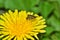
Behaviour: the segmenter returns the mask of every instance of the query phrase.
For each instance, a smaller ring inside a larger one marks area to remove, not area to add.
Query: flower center
[[[31,21],[25,21],[25,22],[14,25],[16,24],[14,24],[9,28],[10,32],[9,30],[10,33],[18,36],[23,34],[23,35],[32,31],[33,29],[33,27],[31,26],[33,26]]]

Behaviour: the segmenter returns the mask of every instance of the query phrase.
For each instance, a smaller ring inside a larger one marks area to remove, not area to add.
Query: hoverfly
[[[35,19],[37,17],[33,15],[28,15],[26,19],[29,20]]]

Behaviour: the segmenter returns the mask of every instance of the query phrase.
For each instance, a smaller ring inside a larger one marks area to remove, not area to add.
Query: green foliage
[[[41,40],[51,40],[47,37],[46,37]]]
[[[49,36],[54,30],[54,27],[49,26],[45,28],[46,30],[47,31],[45,36]]]
[[[53,8],[53,5],[51,3],[47,2],[40,2],[39,6],[40,8],[41,13],[46,19],[52,10]]]
[[[60,16],[60,5],[57,1],[57,3],[54,3],[54,7],[55,9],[54,14],[59,20]]]
[[[35,4],[38,4],[39,0],[16,0],[18,1],[14,0],[6,0],[5,4],[5,8],[8,8],[14,10],[14,9],[25,10],[32,10],[33,7],[34,9]]]
[[[46,20],[47,27],[45,28],[47,32],[43,35],[39,35],[43,37],[38,37],[42,40],[60,40],[60,0],[42,0],[44,1],[40,0],[0,0],[0,8],[1,8],[3,8],[3,10],[1,12],[1,9],[0,9],[0,13],[2,13],[4,11],[9,10],[7,9],[15,10],[16,9],[21,10],[25,10],[33,12],[43,16]]]
[[[59,37],[60,33],[56,32],[58,33],[53,34],[51,37],[52,40],[60,40],[60,35]]]
[[[0,8],[4,7],[4,0],[0,0]]]
[[[56,31],[60,31],[60,21],[56,18],[53,16],[52,16],[48,19],[47,23],[54,27],[54,28]]]

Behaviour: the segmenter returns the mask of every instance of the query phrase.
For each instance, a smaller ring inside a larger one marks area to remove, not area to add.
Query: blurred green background
[[[45,28],[47,32],[43,34],[42,33],[38,34],[39,39],[42,40],[60,40],[60,0],[0,0],[0,14],[4,12],[5,12],[10,9],[14,11],[16,9],[21,10],[25,10],[36,13],[39,15],[41,15],[46,19],[46,23],[47,27]]]

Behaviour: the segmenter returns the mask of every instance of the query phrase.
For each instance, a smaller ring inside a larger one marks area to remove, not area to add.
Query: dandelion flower
[[[9,11],[1,15],[0,16],[0,40],[2,37],[2,40],[13,40],[11,39],[16,40],[26,40],[30,39],[31,40],[35,40],[35,38],[38,40],[40,39],[37,37],[38,32],[39,33],[43,33],[47,31],[44,30],[42,29],[46,27],[45,23],[45,19],[43,19],[43,17],[36,14],[34,14],[31,12],[22,11],[18,12],[18,10],[15,10],[15,12],[12,12],[10,9]]]

